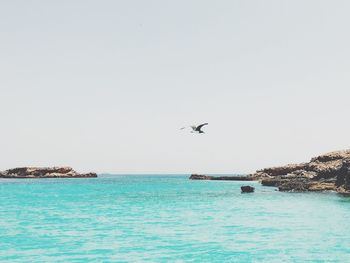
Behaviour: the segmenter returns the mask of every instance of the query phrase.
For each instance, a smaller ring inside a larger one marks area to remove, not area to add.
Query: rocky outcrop
[[[295,164],[290,164],[285,166],[268,168],[259,170],[251,176],[258,178],[264,186],[273,186],[278,187],[280,191],[322,191],[329,190],[336,191],[340,193],[350,193],[350,150],[344,150],[342,151],[338,151],[325,154],[312,158],[309,163]]]
[[[192,174],[189,179],[194,180],[210,180],[214,177],[213,176],[209,176],[200,174]]]
[[[303,164],[289,164],[285,166],[275,167],[262,169],[257,171],[260,175],[260,176],[264,174],[270,176],[274,176],[283,175],[296,171],[304,169],[308,165],[305,163],[301,163]]]
[[[244,193],[250,193],[254,192],[255,188],[251,186],[247,185],[248,186],[241,186],[241,192]]]
[[[212,176],[197,174],[192,174],[189,179],[194,180],[215,180],[234,181],[251,181],[256,180],[256,178],[250,175],[244,176]]]
[[[71,168],[72,167],[47,167],[43,168],[35,167],[20,167],[22,168],[17,168],[11,169],[1,172],[0,173],[0,178],[82,178],[97,177],[97,173],[89,173],[81,174],[83,173],[78,173]]]

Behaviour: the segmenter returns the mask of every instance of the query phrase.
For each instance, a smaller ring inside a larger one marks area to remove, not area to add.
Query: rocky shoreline
[[[262,185],[278,187],[279,191],[333,191],[345,194],[350,194],[350,150],[343,150],[328,153],[312,158],[308,163],[295,164],[291,164],[284,166],[268,168],[262,169],[251,175],[261,181]]]
[[[284,166],[272,167],[259,170],[252,174],[244,176],[229,176],[217,177],[204,175],[192,174],[190,179],[195,180],[223,180],[246,181],[250,181],[257,180],[261,182],[263,186],[269,186],[278,187],[279,191],[294,191],[298,192],[315,191],[334,191],[343,194],[350,194],[350,148],[349,150],[335,151],[312,158],[309,162],[297,164],[289,164]]]
[[[90,178],[97,177],[97,173],[79,173],[74,170],[70,167],[22,167],[18,168],[10,169],[0,172],[0,178],[26,179],[26,178],[30,179],[35,178]]]

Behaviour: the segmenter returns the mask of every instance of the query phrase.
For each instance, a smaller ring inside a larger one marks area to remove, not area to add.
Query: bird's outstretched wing
[[[208,125],[208,123],[204,123],[204,124],[199,125],[196,127],[196,131],[200,131],[203,126]]]
[[[192,125],[190,126],[186,126],[181,128],[180,130],[182,130],[188,128],[193,128],[191,129],[196,130],[197,126]]]

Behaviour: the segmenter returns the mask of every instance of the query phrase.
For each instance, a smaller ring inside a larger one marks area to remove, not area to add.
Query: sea
[[[350,198],[334,193],[292,193],[280,192],[275,188],[262,186],[257,182],[223,181],[198,181],[188,179],[189,175],[101,175],[97,178],[45,179],[0,179],[0,262],[253,262],[350,262]],[[242,194],[239,187],[247,184],[255,187],[255,192]]]

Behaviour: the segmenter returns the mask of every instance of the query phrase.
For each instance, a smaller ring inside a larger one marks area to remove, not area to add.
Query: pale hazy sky
[[[349,148],[350,144],[350,1],[325,0],[251,1],[166,0],[90,1],[32,1],[1,0],[0,5],[0,150],[0,170],[20,166],[38,166],[69,165],[80,171],[127,173],[192,173],[216,173],[251,172],[259,168],[294,162],[306,161],[314,155],[334,150]],[[209,121],[205,134],[195,135],[178,130],[181,126]]]

